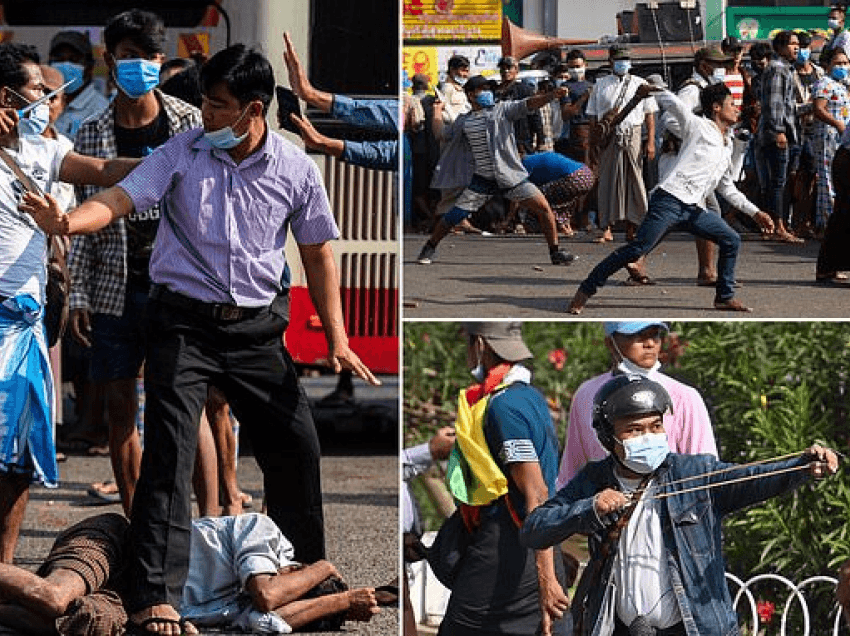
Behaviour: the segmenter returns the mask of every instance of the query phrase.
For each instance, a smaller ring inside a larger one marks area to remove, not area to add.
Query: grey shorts
[[[537,196],[541,192],[535,185],[528,180],[524,180],[510,189],[500,188],[495,181],[474,175],[470,184],[460,195],[455,203],[455,207],[471,212],[475,212],[494,196],[500,194],[512,201],[522,201]]]

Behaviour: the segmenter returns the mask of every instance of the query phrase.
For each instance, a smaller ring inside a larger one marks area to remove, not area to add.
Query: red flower
[[[558,371],[562,370],[564,366],[567,359],[567,352],[563,349],[556,349],[548,352],[548,360]]]
[[[766,601],[758,601],[757,606],[757,613],[760,620],[764,623],[770,623],[773,615],[775,611],[775,606],[772,602]]]

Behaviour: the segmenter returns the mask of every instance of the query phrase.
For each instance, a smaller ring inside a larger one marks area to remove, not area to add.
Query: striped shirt
[[[464,124],[464,133],[469,141],[475,165],[475,173],[491,179],[495,177],[494,157],[490,147],[487,123],[488,119],[492,117],[493,113],[492,109],[482,109],[469,115]]]
[[[734,105],[740,108],[743,103],[744,83],[743,76],[739,73],[727,73],[724,78],[724,83],[730,91],[732,95]]]
[[[71,283],[69,302],[71,309],[85,309],[95,313],[103,313],[118,316],[123,314],[127,281],[127,233],[125,221],[122,217],[95,233],[73,237],[68,260]],[[118,157],[114,130],[115,108],[114,101],[100,116],[83,124],[78,133],[74,150],[81,154],[107,159]],[[167,115],[170,136],[202,126],[200,111],[193,106],[156,90],[156,94]],[[83,201],[101,190],[95,186],[82,186],[78,191],[78,200]]]

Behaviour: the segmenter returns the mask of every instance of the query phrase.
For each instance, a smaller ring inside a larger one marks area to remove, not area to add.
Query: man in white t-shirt
[[[56,141],[41,136],[49,121],[48,103],[25,109],[44,95],[44,84],[35,47],[17,43],[5,43],[0,46],[0,147],[6,156],[0,165],[0,546],[0,562],[11,563],[28,497],[29,483],[36,481],[54,487],[58,478],[52,432],[54,413],[53,391],[43,319],[46,278],[47,238],[30,217],[17,208],[27,187],[49,192],[56,181],[78,184],[112,185],[131,171],[138,161],[122,159],[105,161],[79,155]],[[24,177],[22,181],[9,164],[16,165]]]

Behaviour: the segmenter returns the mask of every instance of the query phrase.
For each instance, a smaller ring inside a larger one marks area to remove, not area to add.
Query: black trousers
[[[148,306],[147,329],[148,347],[145,370],[145,444],[140,475],[131,512],[130,612],[166,602],[178,608],[188,569],[191,529],[191,481],[198,438],[198,423],[210,383],[222,390],[250,440],[258,463],[263,472],[268,513],[293,544],[297,561],[310,563],[325,557],[320,473],[320,451],[318,438],[305,393],[298,382],[294,365],[281,340],[287,319],[268,310],[238,321],[214,320],[151,298]]]

